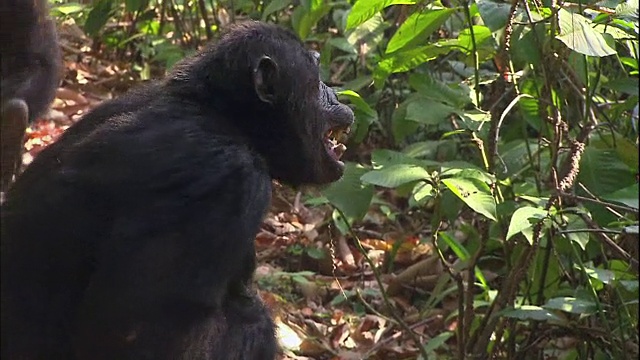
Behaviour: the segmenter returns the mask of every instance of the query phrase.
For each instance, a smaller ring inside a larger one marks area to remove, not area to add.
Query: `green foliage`
[[[477,278],[484,278],[477,264],[499,251],[511,253],[502,271],[505,277],[516,277],[522,284],[514,291],[485,282],[487,293],[517,291],[509,295],[523,299],[489,315],[491,325],[509,318],[525,322],[532,320],[554,326],[567,324],[572,315],[594,317],[606,327],[618,327],[601,314],[606,286],[622,291],[623,282],[604,276],[611,273],[612,263],[597,259],[621,254],[604,242],[598,233],[623,232],[627,225],[638,225],[638,158],[637,115],[631,115],[638,104],[638,2],[634,0],[599,4],[610,9],[598,13],[581,7],[541,7],[482,0],[471,3],[460,2],[445,6],[437,2],[426,5],[404,2],[356,0],[348,16],[346,30],[355,29],[375,19],[375,28],[392,29],[383,40],[370,43],[377,51],[358,49],[364,72],[371,74],[375,87],[365,88],[371,94],[355,101],[369,103],[390,96],[393,100],[389,111],[380,110],[375,121],[362,122],[392,138],[399,150],[373,150],[370,163],[359,168],[360,182],[372,188],[396,189],[396,195],[406,198],[409,208],[429,208],[432,225],[461,217],[460,211],[475,213],[477,221],[486,222],[490,231],[475,233],[479,241],[469,249],[445,231],[435,236],[460,260],[470,261]],[[637,304],[626,304],[624,315],[616,320],[630,324],[621,331],[638,341],[633,329],[638,323],[627,315],[638,313]],[[528,266],[530,282],[516,276],[520,266]],[[350,198],[355,199],[364,191],[353,182]],[[576,280],[571,287],[559,276],[563,273]],[[620,355],[619,349],[603,347],[600,351]],[[638,279],[627,267],[623,276]],[[360,220],[352,210],[349,223]],[[499,348],[502,340],[486,340]],[[359,123],[357,141],[364,140]],[[509,47],[505,47],[505,33],[510,36]],[[358,117],[375,118],[370,114],[357,113]],[[464,329],[472,333],[480,334],[482,329]],[[398,22],[397,13],[407,14]],[[531,263],[519,263],[529,257]],[[625,259],[616,262],[631,265]],[[347,175],[352,183],[356,176]]]

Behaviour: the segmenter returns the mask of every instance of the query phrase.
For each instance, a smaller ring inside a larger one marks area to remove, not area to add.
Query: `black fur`
[[[347,127],[353,122],[352,110],[337,101],[334,93],[319,80],[317,61],[290,32],[268,24],[251,22],[234,27],[215,44],[178,64],[166,79],[99,106],[61,136],[59,140],[41,152],[10,189],[2,211],[2,320],[2,359],[99,359],[268,360],[276,356],[273,322],[250,282],[255,268],[254,238],[270,201],[272,178],[294,185],[327,183],[339,179],[343,166],[329,155],[323,138],[328,130]]]
[[[24,134],[28,123],[44,113],[53,99],[60,79],[61,65],[61,56],[57,41],[55,25],[48,15],[47,0],[0,0],[0,92],[1,96],[0,107],[1,161],[0,190],[6,190],[21,162],[22,149]]]

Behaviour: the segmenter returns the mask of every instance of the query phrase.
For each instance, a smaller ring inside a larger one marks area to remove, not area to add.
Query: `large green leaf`
[[[511,5],[509,2],[505,2],[501,3],[489,0],[478,0],[476,1],[480,15],[485,25],[493,32],[505,27],[509,17]]]
[[[590,145],[598,149],[602,149],[607,150],[612,149],[616,154],[619,159],[631,169],[637,172],[640,160],[638,150],[638,146],[633,142],[615,131],[600,134],[591,138]]]
[[[389,166],[403,164],[410,164],[423,167],[433,166],[437,166],[440,164],[435,161],[419,159],[411,156],[404,153],[386,149],[377,149],[372,152],[371,157],[372,164],[376,166],[388,167]]]
[[[443,162],[442,165],[441,177],[445,178],[448,177],[466,178],[468,179],[470,178],[479,180],[487,184],[494,184],[496,180],[495,176],[486,172],[486,171],[471,167],[466,164],[456,164],[456,161],[449,162]]]
[[[353,6],[347,20],[346,30],[351,29],[363,23],[388,6],[400,4],[411,5],[416,3],[412,0],[357,0]]]
[[[457,109],[439,102],[426,98],[412,100],[408,105],[405,119],[428,125],[436,125],[441,123],[448,118],[452,113],[456,113]]]
[[[626,1],[616,6],[615,11],[617,17],[625,18],[626,19],[633,20],[637,23],[638,20],[639,2],[638,0],[626,0]]]
[[[603,195],[602,198],[609,201],[613,201],[618,202],[637,209],[639,208],[639,198],[640,196],[639,187],[637,183],[630,186],[620,189],[610,194]]]
[[[580,165],[580,171],[578,175],[578,181],[582,182],[587,188],[597,196],[601,196],[606,194],[610,194],[620,189],[631,185],[636,182],[636,174],[624,163],[619,158],[615,150],[609,149],[598,149],[592,146],[588,146],[583,153]]]
[[[640,96],[638,87],[639,83],[638,78],[622,78],[608,81],[604,86],[616,91],[625,93],[631,95]]]
[[[70,15],[75,14],[81,12],[85,9],[85,5],[75,2],[73,3],[59,4],[59,5],[51,7],[51,11],[53,16],[57,16],[56,12],[58,12],[64,15]]]
[[[572,297],[558,297],[549,299],[543,307],[547,309],[558,310],[570,313],[579,314],[591,314],[595,312],[597,308],[595,303],[593,301],[580,299]]]
[[[395,188],[402,185],[419,180],[426,180],[431,178],[430,173],[425,169],[419,166],[408,164],[398,164],[371,171],[364,174],[361,178],[363,182],[375,185],[390,188]]]
[[[373,186],[360,182],[360,177],[369,170],[357,164],[351,163],[346,163],[345,171],[343,177],[338,181],[332,184],[327,188],[322,191],[323,195],[335,206],[341,210],[350,222],[359,220],[363,218],[368,210],[372,200],[374,191]]]
[[[506,309],[501,312],[502,316],[524,320],[548,321],[557,322],[564,322],[564,320],[550,311],[538,306],[528,305],[524,305],[511,309]]]
[[[103,27],[104,27],[111,15],[113,0],[99,0],[94,6],[88,14],[87,19],[85,23],[84,28],[88,35],[92,36],[96,36]]]
[[[382,84],[390,74],[407,71],[412,69],[422,64],[435,59],[440,55],[446,54],[455,49],[457,40],[450,40],[407,50],[398,51],[385,56],[379,63],[377,67],[374,71],[374,82],[378,85]]]
[[[466,28],[461,31],[458,36],[458,45],[462,48],[464,53],[469,54],[473,51],[473,44],[475,40],[475,45],[478,50],[482,49],[485,42],[491,41],[495,43],[491,32],[489,28],[485,26],[479,25],[473,25],[473,37],[471,36],[471,32],[470,28]],[[492,50],[495,50],[495,45],[491,44],[492,45],[488,47]]]
[[[533,225],[541,221],[547,216],[547,212],[544,209],[530,206],[525,206],[517,209],[512,215],[506,238],[507,241],[516,234],[521,233],[526,237],[530,244],[533,244]]]
[[[369,49],[373,50],[377,49],[378,45],[384,38],[384,31],[388,28],[389,24],[385,21],[381,14],[377,13],[366,21],[355,28],[347,31],[346,38],[347,42],[355,48],[361,48],[362,45],[366,44]]]
[[[323,0],[310,0],[301,2],[302,6],[298,6],[294,11],[292,15],[292,25],[299,37],[304,40],[310,35],[312,29],[320,19],[328,13],[333,5]]]
[[[613,283],[616,279],[616,273],[611,270],[594,267],[593,264],[584,264],[584,270],[588,276],[601,282],[605,284],[609,284]],[[581,270],[580,265],[578,264],[574,264],[574,268],[577,270]]]
[[[268,3],[268,4],[264,10],[262,16],[262,21],[266,20],[268,16],[283,9],[284,9],[290,5],[291,5],[292,0],[273,0]]]
[[[472,209],[477,212],[492,220],[497,221],[496,210],[496,204],[494,199],[487,184],[477,179],[467,178],[448,178],[440,180],[446,187]]]
[[[427,74],[412,74],[409,79],[409,85],[422,95],[422,96],[445,103],[460,109],[472,102],[468,90],[461,88],[458,84],[450,85],[438,80]]]
[[[556,38],[563,42],[569,48],[579,53],[590,56],[599,57],[603,57],[616,54],[616,50],[607,44],[602,34],[595,31],[591,26],[591,21],[581,15],[573,13],[563,9],[558,11],[560,30],[560,34]]]
[[[453,9],[445,8],[426,10],[425,12],[415,12],[406,19],[398,29],[389,41],[386,51],[387,54],[397,51],[408,45],[414,44],[417,42],[423,42],[447,20],[454,11]]]
[[[147,7],[148,5],[149,0],[125,0],[125,11],[130,12],[140,11],[141,10]]]

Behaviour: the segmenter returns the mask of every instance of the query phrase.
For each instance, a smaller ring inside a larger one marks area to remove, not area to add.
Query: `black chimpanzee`
[[[0,65],[1,71],[0,92],[1,96],[0,109],[1,158],[0,167],[0,190],[5,191],[21,162],[23,140],[27,124],[45,111],[53,99],[60,79],[61,63],[61,56],[57,41],[55,25],[48,15],[47,0],[0,0]]]
[[[40,154],[11,187],[2,210],[1,284],[2,288],[2,359],[181,360],[273,359],[277,354],[272,320],[250,284],[255,267],[254,238],[270,201],[272,179],[293,185],[330,183],[341,177],[344,165],[338,160],[345,147],[333,139],[353,123],[353,112],[338,101],[334,92],[320,81],[316,54],[307,51],[292,32],[256,21],[234,26],[217,43],[178,64],[164,81],[138,89],[94,109]]]

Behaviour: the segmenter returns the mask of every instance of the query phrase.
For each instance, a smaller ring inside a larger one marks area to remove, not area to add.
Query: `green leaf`
[[[452,107],[436,101],[426,98],[412,100],[408,105],[405,119],[421,123],[427,125],[436,125],[441,123],[448,118],[452,113],[456,113],[456,109]]]
[[[616,51],[607,44],[602,34],[595,31],[591,26],[591,21],[581,15],[573,13],[561,8],[558,13],[560,29],[560,35],[555,37],[564,43],[568,47],[573,50],[584,55],[598,57],[603,57],[616,54]]]
[[[460,260],[465,261],[470,260],[470,255],[468,250],[454,237],[443,231],[437,233],[441,239],[447,244]],[[482,272],[477,265],[474,270],[474,273],[476,277],[485,288],[486,289],[488,287],[487,282]]]
[[[428,36],[441,27],[454,11],[453,9],[445,8],[429,10],[423,12],[415,12],[406,19],[391,38],[387,46],[386,53],[389,54],[399,50],[406,46],[418,42],[422,42],[428,38]]]
[[[540,221],[547,217],[547,212],[543,209],[529,206],[525,206],[517,209],[512,215],[506,238],[508,240],[515,235],[521,232],[526,237],[530,244],[533,244],[532,231],[524,231],[527,230],[532,230],[533,226]]]
[[[323,0],[309,0],[307,3],[303,2],[302,6],[296,7],[292,15],[292,25],[299,37],[304,40],[308,37],[311,32],[312,27],[316,25],[317,22],[331,10],[332,4],[327,3]]]
[[[372,164],[376,166],[388,167],[389,166],[403,164],[410,164],[422,167],[434,166],[438,166],[440,164],[434,161],[415,158],[406,154],[399,152],[391,150],[385,149],[377,149],[372,152],[371,157]]]
[[[461,244],[452,236],[443,231],[437,233],[443,241],[447,244],[458,258],[463,261],[467,261],[470,257],[469,253],[465,247]]]
[[[447,178],[441,180],[444,185],[473,210],[492,220],[497,221],[495,200],[492,195],[488,186],[483,182],[479,180],[470,178]]]
[[[351,29],[363,23],[388,6],[400,4],[411,5],[416,3],[412,0],[357,0],[350,11],[347,21],[346,30]]]
[[[638,20],[639,2],[638,0],[628,0],[615,7],[616,16],[619,17],[628,19],[635,20],[636,24]]]
[[[359,54],[358,53],[356,49],[346,38],[342,37],[334,37],[336,38],[332,38],[326,43],[340,50],[349,54],[355,55]]]
[[[616,275],[613,271],[605,269],[597,268],[589,265],[585,265],[585,271],[588,276],[592,278],[600,281],[605,284],[610,284],[616,279]],[[580,267],[578,264],[574,264],[574,267],[580,271]]]
[[[638,209],[639,207],[639,199],[640,195],[638,183],[629,186],[616,191],[610,194],[604,195],[601,197],[606,200],[607,200],[621,203],[633,208]]]
[[[556,322],[564,322],[563,319],[556,315],[550,311],[538,306],[527,305],[523,305],[516,308],[510,309],[506,309],[501,312],[502,316],[510,318],[514,318],[522,320],[551,321]]]
[[[57,11],[64,15],[69,15],[81,12],[85,9],[85,6],[76,2],[61,4],[57,6],[52,7],[52,11]]]
[[[351,163],[346,163],[343,177],[322,191],[323,194],[331,203],[342,211],[350,222],[362,219],[369,209],[374,192],[373,186],[361,182],[359,178],[369,170],[357,164]]]
[[[598,149],[592,146],[588,146],[583,153],[580,163],[580,171],[578,175],[578,181],[582,182],[591,192],[598,196],[612,193],[620,189],[631,185],[636,182],[636,174],[624,163],[619,158],[614,149]]]
[[[411,74],[409,81],[409,85],[423,96],[435,100],[442,102],[460,109],[464,107],[472,102],[467,91],[463,89],[458,85],[448,85],[443,82],[438,80],[427,74],[417,74]]]
[[[381,14],[375,14],[374,16],[346,33],[346,41],[355,48],[359,48],[363,45],[365,45],[372,50],[377,49],[378,45],[384,38],[384,32],[389,26],[387,22],[385,22]]]
[[[339,91],[338,94],[340,96],[344,96],[348,98],[356,107],[358,109],[368,116],[373,117],[371,118],[377,119],[377,112],[367,103],[365,101],[359,94],[354,91],[350,90]]]
[[[352,127],[352,135],[351,139],[357,143],[359,143],[364,139],[368,132],[371,125],[378,120],[377,112],[358,94],[351,90],[346,90],[337,93],[342,97],[347,97],[353,105],[355,105],[354,113],[356,122]]]
[[[125,11],[128,12],[132,12],[139,11],[147,7],[148,3],[148,0],[125,0]]]
[[[612,80],[603,85],[604,86],[616,91],[632,95],[638,96],[639,92],[638,88],[639,82],[638,78],[623,78],[621,79]]]
[[[91,10],[88,15],[87,19],[84,25],[84,28],[88,35],[92,36],[96,36],[99,32],[106,24],[111,14],[112,8],[112,0],[99,0]]]
[[[500,3],[489,0],[478,0],[476,1],[480,15],[485,25],[493,32],[505,27],[509,17],[511,6],[509,2]]]
[[[639,159],[638,147],[634,141],[632,141],[618,133],[614,131],[603,133],[596,137],[592,137],[590,144],[597,149],[610,150],[610,149],[616,152],[617,158],[631,169],[637,172],[640,158]],[[632,105],[637,104],[637,98],[632,104]]]
[[[379,170],[374,170],[365,174],[360,178],[363,182],[375,185],[390,188],[395,188],[401,185],[420,180],[426,180],[431,178],[429,172],[422,167],[408,164],[400,164],[382,168]]]
[[[321,248],[314,247],[310,247],[306,249],[306,251],[307,255],[312,258],[318,260],[323,259],[327,256],[326,255],[325,251]]]
[[[454,334],[453,332],[449,331],[445,331],[432,338],[424,345],[424,349],[428,352],[431,352],[442,347],[444,345],[445,345],[447,340],[451,338]]]
[[[563,228],[569,232],[563,235],[572,242],[578,245],[582,250],[586,250],[590,237],[589,233],[583,231],[587,226],[584,221],[581,217],[574,214],[564,214],[564,218],[565,224]],[[571,230],[575,230],[575,232],[571,232]]]
[[[413,190],[412,189],[411,200],[415,203],[413,204],[418,206],[423,204],[428,199],[432,197],[433,189],[433,185],[425,181],[419,181],[415,186]]]
[[[411,49],[407,50],[398,51],[391,54],[387,55],[379,62],[377,67],[374,71],[374,83],[378,84],[382,84],[390,74],[407,71],[427,62],[435,59],[441,55],[446,54],[455,49],[456,43],[455,39]]]
[[[546,304],[542,306],[547,309],[564,311],[565,312],[576,314],[590,314],[594,313],[597,309],[596,304],[591,301],[569,297],[556,297],[548,300]]]
[[[262,16],[262,21],[266,20],[268,16],[274,13],[286,8],[291,5],[292,0],[273,0],[268,3],[268,4],[264,10]]]
[[[471,32],[469,28],[466,28],[461,31],[458,37],[458,44],[463,50],[464,54],[470,54],[473,50],[473,40],[475,39],[476,48],[480,49],[485,41],[493,40],[492,34],[489,28],[485,26],[479,25],[474,25],[473,28],[474,34],[474,38],[471,37]]]
[[[443,168],[441,177],[445,178],[449,177],[464,178],[470,178],[479,180],[487,184],[491,184],[495,183],[496,179],[494,175],[490,174],[485,171],[479,169],[468,167],[466,165],[460,164],[460,166],[449,168],[446,166],[454,162],[443,162]]]

